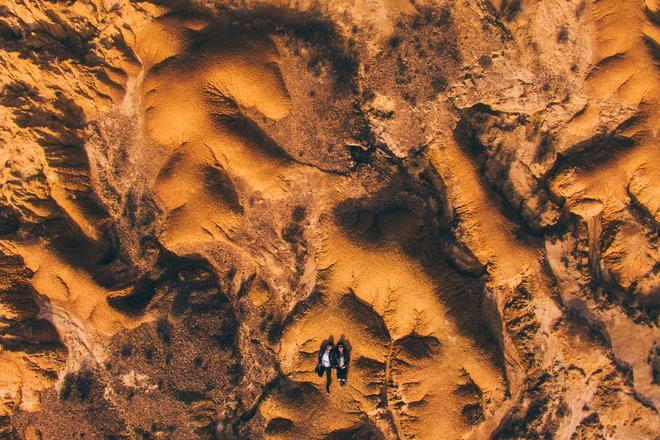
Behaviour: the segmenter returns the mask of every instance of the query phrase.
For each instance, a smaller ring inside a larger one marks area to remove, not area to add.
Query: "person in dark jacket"
[[[341,387],[345,386],[347,378],[348,370],[350,362],[350,355],[348,351],[342,342],[339,342],[335,349],[336,354],[335,358],[337,371],[337,376],[339,383]]]
[[[320,378],[326,373],[326,392],[330,393],[331,373],[332,369],[338,365],[337,352],[334,348],[333,344],[329,343],[324,347],[323,346],[319,352],[318,358],[318,362],[316,368],[316,372]]]

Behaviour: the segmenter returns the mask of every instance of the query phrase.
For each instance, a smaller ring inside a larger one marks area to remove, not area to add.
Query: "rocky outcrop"
[[[9,438],[61,438],[62,432],[84,438],[653,438],[658,427],[658,285],[657,96],[657,7],[652,2],[612,1],[269,2],[265,1],[131,2],[89,1],[71,3],[14,1],[0,7],[0,261],[0,433]],[[320,345],[342,340],[352,357],[347,386],[329,388],[313,372]]]

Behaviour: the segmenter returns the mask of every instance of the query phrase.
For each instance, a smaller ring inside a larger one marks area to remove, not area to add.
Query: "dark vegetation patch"
[[[63,387],[60,394],[61,400],[67,400],[75,397],[81,402],[86,401],[91,394],[94,383],[94,379],[91,371],[82,370],[74,373],[68,373],[65,377]]]
[[[500,13],[503,18],[508,21],[512,21],[518,14],[522,9],[522,0],[503,0],[500,5]]]
[[[171,341],[171,328],[166,318],[161,316],[157,321],[156,330],[160,338],[164,344],[169,344]]]
[[[306,215],[306,210],[305,206],[299,205],[292,210],[292,213],[291,217],[294,222],[299,223],[301,222],[305,219]]]
[[[436,97],[440,93],[446,90],[450,78],[454,75],[462,61],[456,38],[456,32],[453,31],[454,21],[450,7],[434,8],[417,5],[415,13],[402,17],[397,23],[396,33],[389,39],[385,48],[378,56],[376,61],[365,67],[369,72],[367,88],[392,94],[388,88],[395,88],[401,97],[409,106],[414,107]],[[396,112],[402,113],[403,109]]]
[[[487,68],[491,66],[492,64],[492,59],[489,55],[485,54],[481,56],[478,61],[480,66],[483,68]]]
[[[461,414],[464,420],[468,423],[472,425],[477,425],[485,420],[483,408],[480,403],[473,403],[475,404],[470,404],[463,407]]]
[[[293,245],[301,241],[303,237],[304,228],[300,224],[296,222],[292,222],[287,225],[284,229],[282,233],[282,238],[287,242]]]
[[[446,90],[448,83],[447,79],[443,76],[440,75],[434,78],[433,77],[432,83],[433,91],[437,93],[443,92]]]
[[[121,349],[121,356],[125,358],[131,356],[133,351],[131,345],[127,344],[124,344]]]
[[[367,149],[361,145],[351,145],[348,147],[350,156],[355,163],[359,165],[366,164],[370,164],[374,150],[373,146],[373,140],[370,135],[368,135],[361,138],[366,141],[367,144],[371,144]]]
[[[410,26],[414,29],[418,29],[424,26],[433,26],[439,28],[447,28],[454,23],[450,8],[446,6],[439,8],[417,5],[417,14],[414,15]]]
[[[200,392],[192,390],[183,390],[181,391],[175,391],[174,394],[177,400],[179,400],[187,404],[190,404],[196,402],[202,401],[206,399],[206,395]]]
[[[402,39],[402,37],[398,35],[394,35],[389,39],[388,44],[391,49],[396,49],[400,46]]]
[[[228,367],[228,373],[230,377],[233,384],[238,384],[242,379],[244,375],[244,368],[241,363],[237,362],[232,364]]]
[[[224,351],[231,352],[235,349],[237,343],[238,331],[238,322],[233,314],[223,319],[217,333],[214,337],[218,348]]]
[[[557,34],[557,42],[562,44],[567,42],[568,40],[569,32],[568,34],[568,29],[566,26],[562,26]]]

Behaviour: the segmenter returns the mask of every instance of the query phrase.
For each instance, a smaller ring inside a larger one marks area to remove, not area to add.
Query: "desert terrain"
[[[660,256],[658,235],[660,223],[660,1],[650,0],[2,0],[0,8],[0,439],[89,439],[367,439],[657,439],[660,432]],[[319,350],[326,340],[346,343],[352,359],[345,388],[332,381],[329,394],[315,371]]]

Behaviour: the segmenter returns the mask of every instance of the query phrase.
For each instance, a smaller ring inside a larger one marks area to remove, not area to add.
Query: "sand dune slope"
[[[659,233],[659,6],[656,0],[344,1],[19,1],[0,5],[0,222],[0,437],[12,439],[535,439],[656,438],[660,428]],[[328,341],[344,343],[352,356],[346,387],[315,375],[318,352]]]

